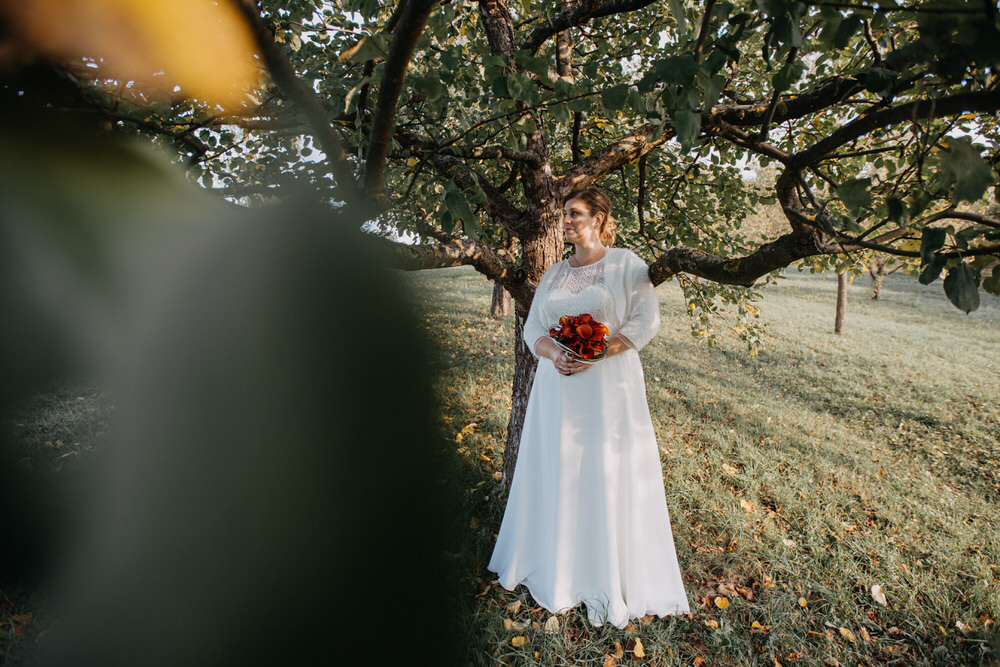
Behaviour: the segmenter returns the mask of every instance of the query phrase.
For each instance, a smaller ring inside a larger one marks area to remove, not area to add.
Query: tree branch
[[[386,158],[391,141],[397,108],[408,66],[419,38],[423,32],[436,0],[408,0],[405,4],[386,59],[378,98],[373,113],[364,174],[365,190],[379,199],[384,198]]]
[[[573,166],[558,178],[559,186],[564,194],[589,186],[608,173],[617,169],[650,152],[664,143],[674,136],[672,124],[664,124],[661,136],[656,139],[650,139],[659,128],[650,122]]]
[[[572,27],[578,26],[592,19],[614,14],[618,14],[637,10],[652,4],[654,0],[585,0],[578,5],[565,8],[553,17],[534,29],[524,41],[520,44],[519,49],[527,50],[533,53],[539,49],[544,42],[554,35]]]
[[[360,205],[365,201],[360,195],[354,177],[353,169],[346,159],[342,144],[330,124],[327,111],[313,90],[302,82],[285,54],[274,41],[273,35],[261,18],[254,0],[240,0],[239,5],[250,27],[262,56],[274,81],[290,100],[305,113],[313,135],[323,150],[333,173],[341,196],[346,201]]]
[[[791,163],[797,167],[801,168],[822,160],[837,148],[853,140],[870,133],[876,129],[903,122],[943,117],[971,111],[994,112],[1000,107],[1000,89],[967,93],[961,93],[948,97],[926,100],[917,100],[861,116],[853,121],[841,127],[824,139],[794,156]]]
[[[790,233],[762,246],[749,255],[741,258],[724,259],[696,249],[681,246],[670,249],[651,265],[649,273],[653,285],[658,285],[680,272],[704,278],[717,283],[750,287],[760,277],[806,257],[829,253],[829,248],[820,242],[814,233],[808,231],[803,233]]]
[[[507,289],[515,299],[524,303],[530,303],[536,287],[524,279],[524,274],[511,260],[497,252],[487,244],[467,239],[454,238],[447,242],[435,245],[407,244],[390,241],[379,237],[371,236],[372,240],[381,251],[385,260],[390,266],[407,271],[462,266],[472,266],[479,272],[491,280],[497,281]]]

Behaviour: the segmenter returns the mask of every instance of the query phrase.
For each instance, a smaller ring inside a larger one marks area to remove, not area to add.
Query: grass
[[[489,317],[490,285],[468,268],[407,274],[440,371],[436,381],[440,426],[455,458],[462,499],[452,511],[461,537],[444,551],[457,585],[455,605],[468,664],[628,665],[996,664],[1000,549],[1000,467],[999,300],[985,295],[981,310],[966,317],[946,302],[939,284],[924,288],[906,276],[887,277],[881,302],[868,299],[868,281],[860,278],[851,289],[846,336],[832,334],[836,278],[794,272],[767,289],[760,305],[767,332],[763,351],[750,357],[738,341],[723,336],[714,350],[691,336],[680,291],[674,282],[658,287],[664,328],[643,352],[650,408],[656,428],[676,545],[692,609],[691,616],[637,620],[625,629],[591,626],[579,608],[554,617],[537,606],[523,587],[505,592],[486,568],[505,505],[500,480],[512,368],[512,320]],[[107,395],[70,386],[47,391],[21,405],[12,427],[25,452],[18,464],[45,475],[86,464],[111,414]],[[27,590],[0,583],[0,659],[26,655],[46,617],[45,601]],[[875,584],[887,595],[885,607],[872,597]],[[407,623],[405,611],[392,622]]]
[[[578,609],[556,617],[537,607],[523,587],[507,593],[485,569],[504,507],[498,480],[509,399],[512,322],[488,317],[490,285],[468,269],[416,273],[410,279],[437,349],[442,423],[463,462],[464,504],[455,510],[464,535],[454,550],[469,661],[480,664],[606,664],[712,665],[797,664],[993,664],[998,647],[995,622],[1000,604],[1000,536],[999,363],[1000,302],[986,295],[981,310],[967,317],[948,304],[939,285],[923,287],[904,275],[887,277],[880,302],[870,301],[868,280],[858,279],[850,291],[846,336],[832,334],[836,277],[796,273],[766,289],[760,310],[768,332],[763,352],[751,358],[735,340],[711,349],[690,337],[680,291],[673,283],[659,287],[664,327],[643,353],[650,407],[656,427],[676,545],[693,613],[688,617],[638,621],[624,630],[591,627]],[[879,605],[871,591],[879,585],[889,604]]]

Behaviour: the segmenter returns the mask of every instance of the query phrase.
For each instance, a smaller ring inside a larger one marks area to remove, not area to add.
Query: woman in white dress
[[[675,552],[656,441],[646,399],[644,379],[638,352],[659,330],[659,306],[645,263],[630,250],[612,248],[614,224],[607,195],[594,187],[569,194],[564,203],[565,239],[576,247],[573,256],[552,266],[540,280],[524,329],[524,341],[539,360],[525,416],[519,454],[502,523],[489,567],[508,591],[524,583],[538,604],[556,614],[584,602],[593,625],[608,622],[622,628],[634,617],[687,613],[689,608]],[[609,327],[607,357],[595,363],[580,362],[557,346],[547,332],[562,316],[586,313]]]

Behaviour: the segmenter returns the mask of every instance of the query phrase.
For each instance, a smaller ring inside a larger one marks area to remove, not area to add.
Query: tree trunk
[[[886,266],[888,262],[888,256],[881,255],[873,259],[869,267],[869,273],[873,281],[871,299],[874,300],[879,300]]]
[[[491,308],[491,315],[494,317],[504,317],[508,315],[510,311],[511,299],[510,293],[505,289],[501,283],[495,281],[493,284],[493,290]]]
[[[522,339],[524,321],[528,312],[518,304],[515,309],[515,366],[512,387],[512,405],[508,426],[503,468],[503,485],[508,489],[514,473],[529,394],[537,366],[537,361]]]
[[[846,270],[838,274],[837,302],[834,334],[842,334],[844,330],[846,314],[847,289],[849,280],[849,275]]]
[[[873,278],[873,282],[871,300],[879,300],[882,286],[883,278],[882,274],[878,273]]]

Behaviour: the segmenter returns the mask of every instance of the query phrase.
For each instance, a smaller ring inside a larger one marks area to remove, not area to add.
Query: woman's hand
[[[580,361],[560,348],[551,338],[543,337],[538,340],[535,345],[535,351],[541,356],[550,359],[558,372],[565,376],[569,376],[587,369],[591,364]]]

